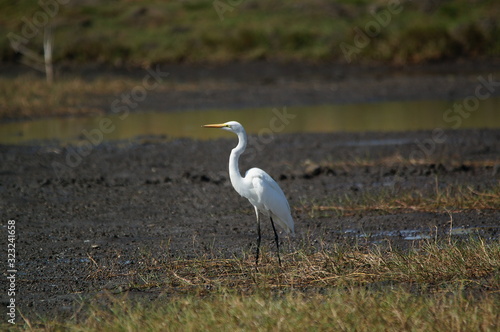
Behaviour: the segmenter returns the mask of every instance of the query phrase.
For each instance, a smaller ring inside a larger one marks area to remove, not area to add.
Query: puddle
[[[359,238],[379,239],[377,238],[399,238],[407,241],[429,239],[434,238],[436,235],[435,231],[418,229],[408,230],[395,230],[381,231],[370,233],[361,232],[353,229],[345,230],[343,234],[352,235]],[[500,226],[496,225],[489,225],[487,226],[463,227],[452,228],[451,230],[440,231],[438,235],[455,236],[470,236],[478,234],[485,235],[486,233],[493,232],[500,229]]]
[[[376,139],[366,140],[354,141],[342,142],[337,145],[342,146],[350,146],[354,147],[365,146],[363,147],[370,146],[378,146],[397,145],[408,144],[414,142],[414,139],[406,138],[401,138],[397,139]]]
[[[452,127],[460,122],[460,128],[500,128],[500,117],[498,113],[500,106],[500,98],[490,98],[479,103],[479,107],[466,118],[460,118],[458,114],[448,114],[448,123],[444,118],[445,112],[453,106],[453,101],[429,101],[395,102],[342,105],[330,105],[307,107],[291,107],[286,109],[287,118],[280,117],[277,113],[284,114],[283,108],[274,109],[270,108],[235,110],[189,111],[165,113],[159,112],[150,112],[130,114],[125,117],[118,114],[112,114],[95,117],[61,118],[52,118],[29,121],[0,123],[0,144],[24,144],[35,141],[39,143],[54,141],[64,144],[87,140],[126,140],[138,137],[154,137],[161,139],[185,138],[210,139],[221,137],[229,137],[227,132],[215,130],[203,130],[200,126],[207,123],[214,123],[235,120],[244,124],[250,134],[289,133],[388,131],[403,131]],[[401,144],[401,142],[376,141],[366,143],[371,145],[392,144]],[[360,144],[358,141],[351,144]]]

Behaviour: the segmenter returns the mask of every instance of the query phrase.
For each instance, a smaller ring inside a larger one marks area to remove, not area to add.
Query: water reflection
[[[435,238],[438,235],[435,230],[414,229],[404,230],[394,230],[378,231],[371,233],[366,233],[362,231],[354,229],[343,230],[343,234],[352,235],[359,238],[368,238],[375,241],[378,239],[398,238],[407,241],[422,240]],[[448,230],[440,231],[440,235],[454,236],[454,237],[479,235],[485,238],[496,238],[498,233],[499,225],[484,225],[483,226],[471,227],[462,227],[452,228]]]
[[[0,125],[0,144],[14,144],[25,143],[36,140],[57,140],[63,143],[82,140],[93,133],[97,139],[100,131],[104,140],[128,139],[140,136],[151,135],[163,137],[167,139],[182,137],[201,139],[209,139],[228,136],[224,131],[203,130],[199,127],[203,124],[235,120],[243,123],[249,133],[258,133],[267,128],[272,128],[272,118],[276,116],[276,112],[284,112],[284,108],[264,108],[262,109],[198,111],[189,111],[169,113],[151,112],[130,114],[124,118],[111,114],[98,117],[58,118],[43,119],[32,121],[4,123]],[[284,126],[274,126],[278,131],[286,133],[311,132],[327,132],[348,131],[352,132],[369,131],[402,131],[439,128],[450,128],[457,123],[444,121],[443,116],[446,110],[453,106],[453,102],[445,101],[418,101],[416,102],[393,102],[346,105],[333,105],[287,108],[286,112],[290,115],[288,123]],[[500,117],[498,113],[500,106],[500,98],[490,98],[480,103],[479,108],[463,119],[460,128],[500,128]],[[108,131],[99,130],[103,119],[108,119]]]

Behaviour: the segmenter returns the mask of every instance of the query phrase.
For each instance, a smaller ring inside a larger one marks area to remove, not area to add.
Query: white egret
[[[247,143],[247,136],[244,127],[239,123],[235,121],[230,121],[222,124],[210,124],[202,126],[205,128],[218,128],[235,133],[239,139],[238,145],[232,149],[229,160],[229,174],[231,182],[235,190],[243,197],[247,198],[254,207],[257,220],[257,230],[258,234],[256,256],[256,264],[258,264],[261,238],[259,212],[270,217],[272,227],[274,232],[278,255],[278,260],[281,267],[281,261],[279,253],[279,242],[277,233],[274,222],[275,222],[287,233],[294,234],[294,223],[288,202],[283,192],[279,186],[271,176],[261,169],[257,168],[251,168],[246,172],[243,178],[239,170],[238,161],[240,156],[245,150]]]

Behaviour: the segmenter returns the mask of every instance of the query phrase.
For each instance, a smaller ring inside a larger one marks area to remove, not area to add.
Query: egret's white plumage
[[[278,259],[279,257],[279,244],[277,234],[274,225],[274,221],[287,233],[294,234],[294,222],[290,212],[290,208],[287,200],[282,190],[273,178],[264,171],[258,168],[251,168],[246,172],[243,178],[239,170],[238,161],[240,156],[245,150],[247,143],[247,135],[242,125],[235,121],[230,121],[222,124],[203,125],[206,128],[218,128],[233,132],[238,136],[239,140],[238,144],[231,152],[229,162],[229,173],[231,182],[235,190],[242,196],[248,199],[255,209],[259,234],[256,261],[258,261],[258,256],[260,241],[260,227],[259,212],[270,217],[273,228],[275,232],[275,238],[278,249]]]

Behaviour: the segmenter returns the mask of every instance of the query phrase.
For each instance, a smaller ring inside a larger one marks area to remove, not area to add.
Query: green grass
[[[303,0],[284,3],[276,0],[267,1],[245,0],[224,13],[222,21],[210,0],[177,1],[109,1],[97,5],[92,2],[60,6],[54,19],[55,42],[54,59],[56,63],[69,62],[74,63],[95,62],[118,65],[148,66],[155,63],[178,62],[203,62],[216,63],[265,59],[275,61],[346,61],[339,45],[343,42],[353,44],[356,33],[354,27],[364,29],[367,23],[375,20],[372,13],[387,10],[387,2],[379,2],[348,0],[337,2],[322,0],[312,2]],[[391,22],[371,39],[369,44],[361,49],[354,62],[392,62],[398,63],[419,62],[461,57],[498,57],[500,53],[499,27],[495,23],[500,13],[500,2],[492,0],[485,1],[460,0],[451,2],[414,2],[402,1],[402,13],[391,15]],[[2,11],[0,15],[0,34],[6,36],[10,33],[22,34],[24,16],[31,22],[34,14],[43,10],[36,2],[24,0],[14,2],[3,0],[0,4]],[[8,38],[1,38],[0,43],[0,61],[20,61],[20,56],[11,48]],[[27,47],[42,54],[42,32],[30,39]]]
[[[142,330],[159,331],[297,331],[311,330],[322,331],[409,331],[496,331],[499,301],[494,295],[478,299],[457,294],[438,294],[426,297],[417,297],[405,290],[392,290],[388,292],[368,291],[357,288],[344,290],[337,290],[311,296],[300,294],[286,294],[282,296],[275,296],[263,293],[249,297],[228,293],[207,298],[189,297],[174,300],[166,304],[142,305],[133,305],[126,301],[115,301],[109,309],[95,309],[91,317],[78,324],[67,322],[50,322],[43,326],[43,330],[102,331],[137,331]]]
[[[416,331],[496,331],[500,311],[500,243],[470,239],[462,242],[426,242],[408,251],[374,248],[370,249],[338,246],[332,251],[316,250],[305,247],[285,255],[283,268],[279,268],[273,255],[265,253],[260,268],[256,270],[251,255],[232,259],[219,259],[204,257],[196,259],[155,259],[146,253],[139,270],[132,269],[126,273],[130,278],[128,289],[123,287],[119,292],[103,294],[85,304],[69,319],[26,319],[17,325],[17,329],[52,331],[56,330],[103,331],[167,330],[171,331],[242,330],[283,330],[287,331],[326,330],[389,331],[411,330]],[[155,301],[132,300],[126,296],[126,290],[155,290],[162,294]],[[93,271],[87,278],[95,277],[113,279],[112,265],[102,266],[95,262]]]

